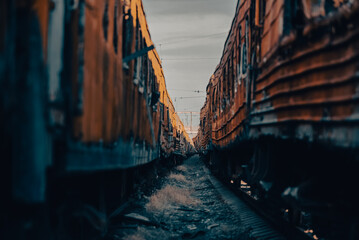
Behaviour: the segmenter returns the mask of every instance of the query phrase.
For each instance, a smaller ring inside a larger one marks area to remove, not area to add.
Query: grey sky
[[[175,105],[176,111],[199,111],[204,102],[205,96],[205,88],[209,79],[220,59],[223,48],[234,14],[237,0],[143,0],[144,7],[152,38],[161,57],[168,90]],[[188,116],[181,116],[184,123],[187,124]],[[200,89],[201,93],[190,92]],[[193,122],[197,129],[198,120]],[[194,98],[181,98],[179,97],[196,97]]]

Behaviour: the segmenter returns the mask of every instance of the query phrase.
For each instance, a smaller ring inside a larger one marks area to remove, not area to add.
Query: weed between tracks
[[[199,204],[198,200],[193,198],[191,195],[191,191],[181,188],[174,186],[168,185],[161,189],[159,190],[153,195],[149,198],[149,202],[145,205],[146,211],[155,213],[156,212],[161,212],[179,205],[182,206],[195,206]]]
[[[177,166],[176,168],[178,171],[185,172],[188,170],[184,165],[179,165],[181,166]]]
[[[224,203],[222,198],[213,187],[202,167],[204,165],[196,158],[191,158],[184,163],[184,165],[178,166],[162,175],[150,189],[146,189],[146,194],[143,190],[139,191],[137,202],[135,206],[131,211],[148,218],[150,222],[155,224],[156,226],[147,225],[139,223],[134,224],[135,229],[128,228],[128,229],[123,228],[118,231],[118,239],[138,240],[147,239],[178,239],[185,238],[208,239],[238,239],[242,231],[240,225],[240,221],[228,206]],[[129,228],[134,223],[127,223]]]
[[[137,230],[138,231],[134,234],[131,234],[124,236],[123,240],[138,240],[157,239],[167,239],[170,237],[169,234],[164,231],[160,229],[150,229],[142,227],[138,227]]]
[[[168,176],[169,179],[173,179],[181,182],[188,183],[189,183],[189,182],[184,175],[180,174],[176,174],[172,173]]]

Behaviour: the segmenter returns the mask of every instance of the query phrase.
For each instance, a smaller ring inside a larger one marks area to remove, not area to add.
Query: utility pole
[[[190,130],[192,133],[192,114],[193,112],[191,110],[190,117],[191,115],[190,120]]]
[[[193,125],[193,116],[196,115],[200,115],[200,112],[190,111],[179,111],[181,112],[176,112],[178,116],[185,114],[186,114],[186,117],[187,121],[183,123],[186,123],[185,128],[187,132],[190,136],[191,138],[195,136],[197,134],[197,130],[194,130]],[[190,119],[187,118],[190,117]],[[188,121],[189,119],[189,123]]]

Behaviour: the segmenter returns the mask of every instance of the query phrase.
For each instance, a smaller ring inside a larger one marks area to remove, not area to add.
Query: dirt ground
[[[157,186],[147,195],[143,192],[148,192],[148,189],[140,188],[134,196],[131,205],[123,212],[124,217],[119,224],[115,227],[111,234],[111,239],[126,239],[130,240],[153,239],[239,239],[241,231],[239,216],[228,206],[214,187],[208,177],[208,172],[200,158],[196,155],[187,160],[181,165],[172,170],[170,174],[158,180]]]

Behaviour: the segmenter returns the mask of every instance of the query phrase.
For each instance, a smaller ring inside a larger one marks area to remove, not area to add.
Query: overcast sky
[[[199,112],[204,103],[206,86],[220,59],[225,41],[233,19],[237,0],[142,0],[143,2],[146,15],[152,39],[161,58],[168,90],[175,106],[176,111],[194,111]],[[181,115],[182,121],[187,125],[188,117]],[[198,121],[194,121],[193,125],[198,125]],[[199,93],[195,93],[196,90],[203,91]]]

